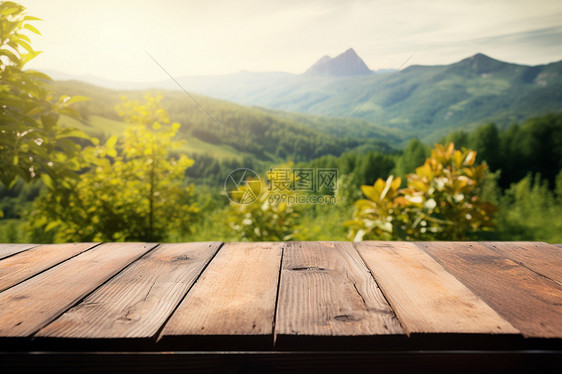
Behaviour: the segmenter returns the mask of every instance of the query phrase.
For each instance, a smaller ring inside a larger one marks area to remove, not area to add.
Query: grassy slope
[[[85,132],[92,136],[102,139],[106,139],[111,136],[122,134],[127,126],[124,122],[106,118],[100,116],[94,115],[89,117],[88,121],[79,120],[66,116],[62,116],[59,123],[63,126],[76,128]],[[190,154],[208,154],[219,160],[232,159],[241,160],[242,154],[228,145],[216,145],[205,142],[193,136],[183,136],[184,142],[179,149],[180,152]]]
[[[336,154],[347,151],[364,143],[364,132],[369,132],[372,145],[387,150],[393,145],[399,144],[403,139],[398,132],[388,131],[364,121],[352,120],[349,129],[362,125],[363,131],[343,134],[331,130],[337,129],[342,120],[317,117],[310,117],[244,106],[201,96],[194,97],[208,113],[183,92],[146,90],[142,91],[115,91],[76,81],[53,82],[54,89],[57,94],[80,95],[89,97],[91,101],[79,104],[79,109],[85,119],[78,121],[64,117],[61,123],[80,128],[93,135],[103,138],[123,131],[125,127],[113,109],[119,102],[122,95],[135,99],[140,99],[148,92],[152,93],[161,92],[163,96],[162,104],[169,114],[171,120],[181,122],[180,136],[187,141],[186,152],[195,153],[205,153],[219,159],[230,159],[243,157],[244,153],[240,149],[245,148],[249,156],[259,156],[276,160],[296,158],[301,149],[311,154],[303,157],[317,157],[314,153],[320,146],[325,148],[320,152]],[[284,155],[279,152],[279,147],[291,148]]]

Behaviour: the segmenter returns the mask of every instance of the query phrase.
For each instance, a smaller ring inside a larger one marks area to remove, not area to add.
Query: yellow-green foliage
[[[289,185],[283,183],[279,183],[274,174],[268,174],[269,183],[277,188],[268,190],[267,186],[259,181],[249,181],[246,185],[240,186],[239,196],[243,196],[247,190],[252,189],[253,194],[257,196],[257,200],[247,204],[242,204],[235,202],[231,202],[227,220],[230,227],[234,230],[236,239],[247,241],[282,241],[291,240],[294,236],[297,219],[299,215],[295,208],[283,200],[271,199],[275,193],[286,196],[294,194]],[[279,167],[289,169],[292,164]],[[292,175],[289,175],[289,180],[292,180]]]
[[[39,34],[38,30],[28,22],[40,19],[25,15],[25,8],[18,4],[6,1],[0,3],[0,104],[0,178],[0,182],[11,188],[19,177],[27,182],[41,177],[48,184],[54,180],[72,177],[78,165],[76,157],[82,148],[70,138],[88,138],[84,133],[68,128],[60,128],[57,123],[60,114],[78,115],[69,105],[85,99],[80,97],[71,98],[63,95],[54,103],[46,85],[50,78],[44,74],[29,70],[23,71],[24,66],[40,53],[31,47],[31,40],[25,32]]]
[[[362,186],[362,190],[366,198],[355,202],[354,220],[344,223],[351,228],[350,238],[354,240],[376,239],[429,240],[464,240],[471,234],[492,226],[492,216],[496,208],[492,203],[480,201],[480,183],[483,179],[487,168],[486,164],[474,165],[476,152],[469,149],[455,150],[452,142],[447,147],[437,144],[423,165],[417,168],[416,172],[407,176],[407,188],[400,189],[401,179],[390,176],[386,181],[379,179],[371,186]]]
[[[125,100],[116,109],[130,126],[122,138],[112,137],[102,146],[88,147],[83,151],[83,166],[86,170],[76,182],[67,187],[55,185],[52,189],[35,200],[34,209],[29,221],[32,227],[43,227],[47,230],[56,229],[55,241],[129,241],[133,240],[152,241],[165,239],[169,232],[188,232],[194,215],[198,210],[191,202],[193,193],[192,186],[183,186],[182,182],[187,168],[194,162],[184,155],[173,157],[170,153],[181,144],[172,140],[180,127],[179,123],[170,124],[167,115],[159,106],[160,98],[146,97],[146,103]]]

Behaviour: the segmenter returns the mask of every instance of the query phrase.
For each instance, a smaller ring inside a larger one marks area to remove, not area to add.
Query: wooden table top
[[[168,244],[146,243],[0,244],[0,351],[50,350],[69,351],[248,351],[375,351],[493,349],[539,349],[562,350],[562,246],[536,242],[368,242],[296,242],[240,243],[205,242]]]

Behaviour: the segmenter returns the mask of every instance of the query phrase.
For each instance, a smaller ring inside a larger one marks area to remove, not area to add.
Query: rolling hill
[[[401,71],[371,71],[354,50],[351,49],[334,58],[324,57],[302,74],[293,74],[281,72],[243,72],[218,76],[190,76],[178,77],[178,81],[188,91],[244,105],[264,108],[271,115],[302,123],[317,131],[343,136],[367,138],[378,137],[388,142],[400,142],[405,138],[418,137],[428,142],[434,141],[456,129],[473,129],[482,124],[494,121],[501,127],[562,109],[562,61],[544,65],[530,66],[508,63],[478,54],[449,65],[427,66],[413,65]],[[179,90],[177,84],[170,80],[135,86]],[[299,117],[296,113],[323,117],[319,120],[308,117]],[[353,126],[345,124],[350,119],[354,119]],[[111,86],[119,86],[119,82],[111,82]]]
[[[400,134],[382,129],[360,120],[353,120],[347,125],[352,128],[373,128],[370,139],[331,133],[329,128],[336,128],[342,124],[340,120],[286,113],[249,107],[201,96],[190,96],[178,91],[145,90],[118,91],[75,81],[52,82],[54,94],[79,95],[89,97],[90,101],[78,103],[77,108],[82,116],[81,120],[72,119],[67,117],[62,119],[63,124],[81,129],[90,134],[102,139],[123,131],[126,126],[117,115],[114,108],[119,102],[122,95],[138,100],[148,93],[155,95],[158,91],[163,95],[162,106],[168,112],[170,119],[181,123],[180,136],[186,140],[185,153],[206,154],[218,159],[241,159],[245,156],[251,156],[259,160],[279,162],[286,160],[299,161],[308,160],[329,154],[337,155],[356,148],[389,151],[404,138]]]

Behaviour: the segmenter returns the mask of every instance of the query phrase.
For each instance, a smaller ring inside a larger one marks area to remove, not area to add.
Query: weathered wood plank
[[[275,332],[277,346],[302,344],[307,346],[321,341],[305,338],[314,336],[335,337],[324,341],[337,345],[338,341],[347,342],[349,337],[372,336],[373,340],[384,341],[380,336],[399,335],[405,338],[404,332],[394,314],[367,268],[351,243],[341,242],[295,242],[287,244],[284,250]]]
[[[34,333],[57,317],[111,277],[155,246],[154,244],[138,243],[107,243],[96,247],[19,284],[5,291],[0,294],[0,337],[26,337]]]
[[[397,315],[407,333],[460,333],[483,334],[514,334],[518,332],[513,326],[498,315],[495,311],[413,243],[403,242],[360,242],[355,245]]]
[[[485,301],[504,318],[527,337],[562,337],[562,286],[551,280],[539,275],[507,258],[476,242],[469,243],[449,242],[418,242],[417,245],[429,254],[440,264],[462,282],[473,292]]]
[[[71,243],[67,244],[59,244],[41,245],[19,253],[0,261],[0,292],[19,283],[76,255],[83,252],[96,245],[98,243]]]
[[[37,244],[20,244],[18,243],[14,244],[4,243],[0,243],[0,259],[13,255],[13,254],[21,252],[34,247]]]
[[[195,347],[199,349],[217,344],[225,348],[243,348],[250,347],[258,349],[271,348],[273,340],[272,334],[278,281],[282,251],[282,243],[229,243],[224,245],[205,270],[165,326],[161,335],[161,343],[174,342],[176,347]]]
[[[79,304],[38,332],[34,337],[81,338],[150,338],[155,336],[159,329],[177,306],[222,243],[218,242],[201,242],[193,243],[163,244],[138,260],[98,289]]]
[[[498,254],[534,271],[550,279],[562,284],[562,251],[558,248],[549,244],[541,242],[483,242],[484,245]]]

